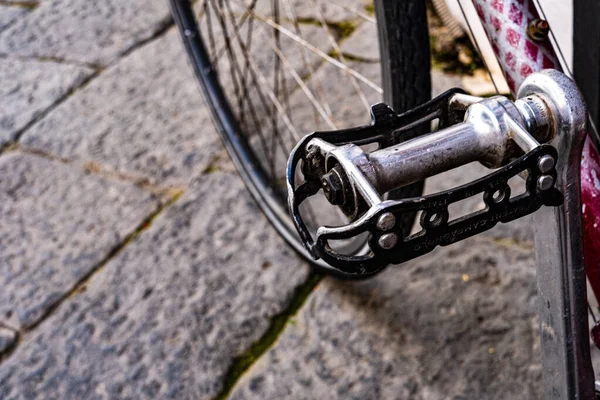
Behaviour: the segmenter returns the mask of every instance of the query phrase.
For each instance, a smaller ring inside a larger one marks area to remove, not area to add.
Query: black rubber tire
[[[174,21],[178,27],[195,74],[203,89],[205,100],[211,109],[216,127],[232,160],[246,185],[259,206],[280,235],[299,253],[314,265],[317,271],[345,279],[364,279],[370,275],[346,275],[320,261],[314,261],[303,247],[287,212],[286,200],[277,195],[276,191],[270,189],[270,184],[267,175],[262,169],[252,149],[243,135],[226,97],[210,64],[210,58],[200,34],[190,0],[169,0]],[[384,95],[384,100],[398,112],[403,112],[429,100],[431,96],[429,41],[426,16],[426,2],[422,0],[374,0],[378,25]],[[420,182],[395,191],[390,195],[394,198],[402,198],[418,196],[422,193],[424,183]],[[401,221],[403,232],[409,232],[414,222],[414,215]]]
[[[379,43],[382,71],[382,81],[384,92],[384,101],[399,113],[409,110],[430,100],[432,90],[431,85],[429,39],[425,1],[413,0],[408,1],[376,0],[375,7],[378,26]],[[390,193],[390,198],[397,199],[420,196],[423,192],[424,182],[418,182]],[[416,213],[404,215],[404,219],[400,221],[403,232],[410,232],[415,218]],[[415,131],[412,135],[405,135],[406,139],[424,132]]]

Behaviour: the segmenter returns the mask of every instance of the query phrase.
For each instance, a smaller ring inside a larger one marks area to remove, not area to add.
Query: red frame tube
[[[562,70],[556,54],[549,39],[538,41],[531,40],[528,36],[528,27],[531,22],[540,18],[532,0],[473,0],[476,9],[511,91],[513,95],[527,76],[534,72],[549,68]],[[600,301],[600,157],[597,149],[588,134],[582,155],[581,182],[585,263],[588,280],[596,297]]]

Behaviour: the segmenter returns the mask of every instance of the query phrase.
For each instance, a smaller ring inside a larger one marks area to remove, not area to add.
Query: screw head
[[[344,191],[343,184],[338,174],[332,171],[322,176],[322,186],[324,194],[327,199],[331,204],[336,205],[343,205],[345,201],[344,196]]]
[[[527,33],[530,39],[537,41],[541,41],[545,40],[548,36],[550,30],[550,26],[546,20],[538,19],[533,19],[528,25]]]
[[[547,173],[551,171],[555,164],[555,162],[554,158],[549,155],[544,155],[544,156],[540,158],[537,165],[538,165],[538,169],[543,173]]]
[[[383,213],[378,219],[377,224],[377,228],[382,231],[387,231],[391,230],[394,226],[396,222],[396,219],[394,215],[390,213]]]
[[[392,249],[396,245],[398,241],[398,236],[394,233],[386,233],[381,236],[378,241],[379,246],[383,249],[388,250]]]
[[[544,191],[549,189],[553,186],[554,182],[553,178],[547,175],[543,175],[539,177],[537,182],[537,186],[539,190]]]

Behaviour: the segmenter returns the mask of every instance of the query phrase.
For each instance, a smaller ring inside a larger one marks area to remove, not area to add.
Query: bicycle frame
[[[535,214],[538,288],[545,399],[594,399],[594,377],[590,357],[585,273],[597,298],[600,294],[600,253],[596,245],[600,240],[600,183],[600,156],[589,134],[585,141],[575,140],[564,169],[562,187],[566,200],[562,207],[542,210]],[[531,40],[528,30],[540,17],[532,0],[472,0],[513,95],[526,77],[534,72],[549,68],[561,70],[560,63],[548,37],[536,40]],[[578,136],[582,139],[587,132],[578,132]],[[567,149],[558,148],[560,154]]]

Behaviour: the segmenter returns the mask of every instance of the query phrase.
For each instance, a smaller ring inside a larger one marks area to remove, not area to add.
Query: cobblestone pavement
[[[386,271],[365,282],[342,282],[318,276],[282,242],[257,208],[223,154],[223,150],[188,65],[164,0],[30,0],[0,1],[0,294],[0,399],[84,398],[271,399],[426,399],[539,398],[540,375],[532,230],[527,219],[498,227],[482,235]],[[360,37],[373,26],[363,25],[343,43],[343,50],[365,75],[378,70],[377,55]],[[446,189],[481,173],[481,167],[471,166],[465,172],[450,172],[428,181],[427,191]],[[434,93],[460,84],[460,78],[434,70]],[[464,203],[465,211],[479,204]]]

